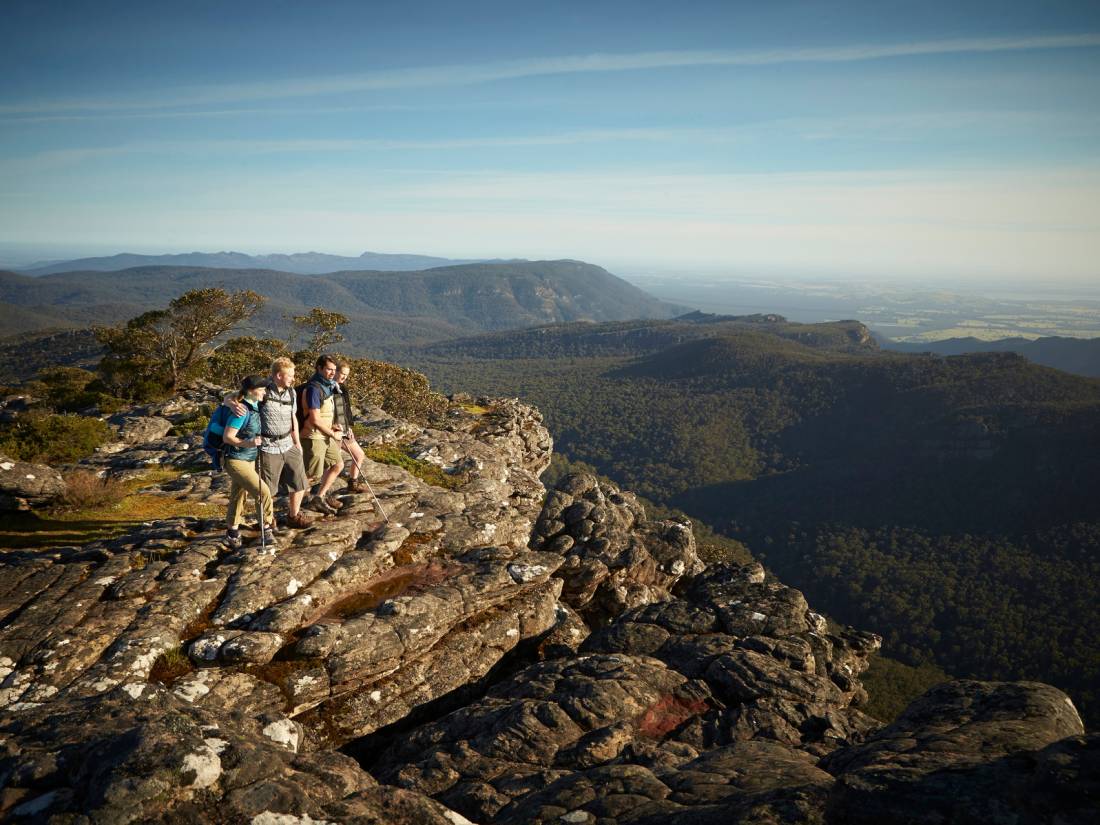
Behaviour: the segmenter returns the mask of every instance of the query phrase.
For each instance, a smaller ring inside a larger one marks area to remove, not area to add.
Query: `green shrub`
[[[107,441],[110,432],[106,423],[98,419],[69,414],[51,414],[39,411],[30,411],[0,430],[0,452],[18,460],[54,465],[75,462],[93,453],[95,449]]]
[[[21,392],[29,394],[57,412],[77,412],[96,407],[101,413],[110,414],[122,408],[124,403],[109,393],[109,389],[103,380],[90,371],[74,367],[56,366],[40,370],[35,379],[27,382],[20,388]]]
[[[272,362],[275,358],[289,355],[284,342],[276,339],[261,339],[249,336],[232,338],[220,346],[206,362],[203,373],[207,379],[220,386],[236,388],[246,376],[253,374],[268,374]]]
[[[212,404],[203,404],[194,410],[185,414],[175,422],[169,431],[169,435],[176,436],[186,436],[204,431],[215,408]]]

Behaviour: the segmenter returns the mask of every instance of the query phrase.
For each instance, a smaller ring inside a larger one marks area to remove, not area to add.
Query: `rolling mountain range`
[[[920,343],[880,342],[884,348],[907,353],[931,352],[940,355],[954,355],[984,352],[1012,352],[1023,356],[1036,363],[1084,376],[1100,377],[1100,338],[1085,339],[1051,336],[1032,340],[1021,338],[1008,338],[992,341],[986,341],[971,337],[946,339],[941,341]]]
[[[423,255],[374,253],[368,251],[357,257],[343,256],[314,252],[286,254],[251,255],[235,252],[203,253],[199,252],[157,255],[122,253],[110,256],[44,262],[19,269],[22,274],[36,276],[74,271],[116,271],[138,267],[165,266],[197,267],[227,269],[268,269],[301,274],[322,274],[345,270],[415,271],[435,267],[477,262],[469,260],[457,260]]]
[[[422,347],[414,362],[441,388],[513,393],[541,408],[559,451],[664,505],[672,506],[747,544],[752,552],[840,620],[874,627],[887,635],[886,653],[911,663],[935,662],[956,675],[1047,679],[1072,691],[1091,719],[1099,718],[1100,640],[1084,630],[1100,621],[1100,502],[1093,491],[1100,476],[1100,382],[1034,364],[1012,353],[943,357],[881,351],[860,323],[792,324],[777,316],[709,317],[700,314],[670,321],[570,325],[498,333]]]
[[[558,322],[620,320],[630,318],[670,318],[684,309],[658,300],[599,267],[567,260],[468,264],[411,272],[347,271],[310,276],[271,270],[182,267],[140,267],[114,272],[68,272],[36,277],[0,271],[0,321],[9,334],[123,321],[147,310],[165,306],[172,298],[188,290],[210,286],[254,290],[267,297],[263,310],[251,320],[252,332],[285,334],[288,317],[319,305],[348,315],[348,348],[384,355],[413,346],[474,333]]]

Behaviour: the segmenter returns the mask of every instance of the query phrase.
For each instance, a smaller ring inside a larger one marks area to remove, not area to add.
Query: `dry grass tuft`
[[[102,476],[91,470],[77,470],[64,474],[66,489],[60,505],[63,509],[102,509],[115,507],[120,504],[129,492],[126,484],[107,475]]]

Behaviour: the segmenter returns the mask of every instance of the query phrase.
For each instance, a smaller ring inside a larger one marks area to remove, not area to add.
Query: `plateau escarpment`
[[[859,677],[880,641],[874,634],[833,626],[759,565],[702,565],[689,522],[650,520],[633,495],[586,474],[569,475],[547,494],[538,476],[549,464],[552,443],[537,411],[512,399],[479,399],[477,405],[453,405],[443,424],[424,428],[371,409],[358,426],[375,448],[394,447],[440,469],[446,485],[432,484],[398,466],[368,461],[363,470],[377,496],[344,493],[342,516],[280,535],[278,547],[226,550],[218,521],[190,517],[153,522],[113,539],[44,551],[8,551],[0,584],[0,810],[14,821],[173,822],[758,822],[945,821],[990,821],[1009,809],[1020,822],[1085,822],[1095,807],[1097,737],[1087,737],[1068,697],[1041,684],[957,682],[931,691],[888,728],[858,710],[865,696]],[[125,474],[143,466],[195,462],[199,437],[170,435],[165,425],[205,399],[195,396],[120,416],[121,440],[91,463]],[[225,479],[196,471],[152,490],[156,494],[224,504]],[[914,804],[928,790],[936,804]]]

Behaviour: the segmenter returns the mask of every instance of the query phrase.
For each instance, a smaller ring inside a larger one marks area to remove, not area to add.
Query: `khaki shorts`
[[[292,493],[307,490],[309,485],[304,463],[302,450],[297,446],[293,446],[282,453],[261,452],[261,477],[273,493],[278,491],[281,483],[285,483],[288,491]]]
[[[340,441],[336,439],[324,439],[307,438],[302,440],[302,446],[306,473],[310,481],[314,483],[319,480],[327,469],[336,464],[342,465],[343,461],[341,454]]]

